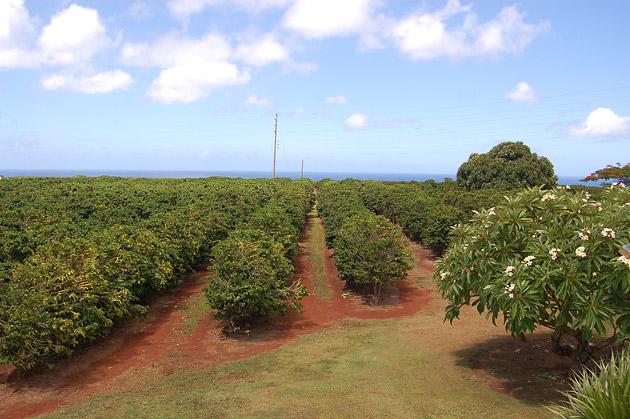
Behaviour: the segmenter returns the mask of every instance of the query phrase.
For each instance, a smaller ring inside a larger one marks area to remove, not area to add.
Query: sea
[[[138,178],[188,178],[221,177],[253,179],[258,178],[271,178],[273,173],[265,171],[196,171],[162,170],[78,170],[69,169],[59,170],[29,170],[25,169],[21,170],[13,169],[6,170],[0,169],[0,176],[5,177],[62,177],[85,176],[91,177],[106,176]],[[420,182],[431,180],[442,182],[446,179],[456,179],[456,174],[402,173],[374,173],[352,172],[308,172],[303,176],[315,181],[328,178],[334,180],[342,180],[350,178],[361,180],[396,181],[416,181]],[[567,185],[577,185],[600,186],[595,182],[581,182],[579,176],[559,176],[558,184]],[[300,178],[300,172],[276,172],[276,177],[283,177],[295,179]]]

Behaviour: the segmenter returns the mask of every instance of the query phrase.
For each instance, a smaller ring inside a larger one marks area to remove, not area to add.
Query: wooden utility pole
[[[302,158],[302,163],[301,174],[301,178],[303,178],[304,170],[304,161]]]
[[[278,115],[276,112],[275,120],[274,139],[274,153],[273,166],[273,170],[272,179],[275,179],[275,174],[276,158],[277,138],[277,127],[278,119]]]

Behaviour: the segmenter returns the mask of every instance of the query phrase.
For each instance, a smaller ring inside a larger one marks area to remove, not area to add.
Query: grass
[[[457,352],[476,344],[475,329],[479,328],[479,316],[457,327],[445,326],[437,316],[434,308],[412,317],[388,320],[346,320],[329,329],[302,337],[273,351],[241,361],[236,361],[195,371],[183,370],[150,382],[143,381],[142,374],[135,374],[136,384],[131,383],[107,395],[91,398],[80,404],[63,407],[49,417],[149,417],[153,418],[198,417],[373,417],[468,418],[475,415],[490,418],[532,418],[549,417],[549,412],[534,403],[519,401],[492,391],[479,382]],[[438,326],[443,331],[438,336],[435,332]]]
[[[195,330],[201,318],[210,311],[210,307],[204,292],[199,292],[192,297],[182,308],[179,308],[177,312],[184,318],[182,325],[183,329],[179,333],[188,334]],[[196,282],[207,284],[209,280],[215,274],[211,272],[207,275],[201,276]]]
[[[313,291],[316,296],[321,299],[331,299],[332,294],[327,284],[325,264],[325,257],[326,247],[324,237],[324,233],[318,216],[316,207],[308,214],[309,219],[313,220],[307,232],[307,239],[305,243],[306,251],[308,252],[312,270],[310,276],[313,280]]]

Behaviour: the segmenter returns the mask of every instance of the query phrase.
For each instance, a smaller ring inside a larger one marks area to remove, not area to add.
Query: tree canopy
[[[457,180],[460,185],[470,190],[479,189],[501,189],[506,190],[544,185],[548,187],[555,185],[557,177],[554,173],[553,164],[545,157],[539,157],[536,153],[532,153],[528,146],[520,142],[503,142],[492,148],[488,153],[480,154],[474,153],[470,155],[469,159],[460,166],[457,175]]]
[[[606,168],[600,169],[583,179],[580,180],[584,182],[589,181],[594,181],[615,179],[619,182],[630,185],[630,163],[628,163],[624,166],[621,166],[621,163],[617,163],[617,166],[609,165]]]
[[[501,313],[507,330],[514,336],[525,340],[526,334],[541,326],[553,329],[552,350],[571,357],[576,367],[601,354],[615,344],[630,338],[630,260],[617,252],[630,241],[630,189],[619,187],[607,190],[600,203],[585,193],[562,189],[550,191],[533,188],[508,197],[506,203],[478,213],[470,223],[453,227],[454,239],[443,258],[437,260],[436,278],[442,295],[449,301],[446,311],[446,319],[452,321],[459,316],[461,307],[465,305],[475,305],[479,312],[487,311],[494,323]],[[594,335],[609,338],[596,342]]]

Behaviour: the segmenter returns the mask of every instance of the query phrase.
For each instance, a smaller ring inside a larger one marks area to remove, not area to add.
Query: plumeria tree
[[[506,328],[513,336],[525,340],[526,334],[542,326],[553,330],[551,338],[553,352],[572,357],[574,369],[593,358],[598,358],[615,346],[624,344],[630,337],[630,260],[619,253],[619,249],[630,241],[630,189],[620,185],[608,189],[600,203],[593,200],[587,192],[575,192],[567,187],[550,190],[531,188],[507,197],[504,204],[476,213],[470,223],[453,227],[454,239],[442,258],[437,260],[435,275],[440,292],[448,301],[445,319],[451,321],[459,317],[461,306],[474,305],[481,314],[486,311],[494,324],[501,314]]]

